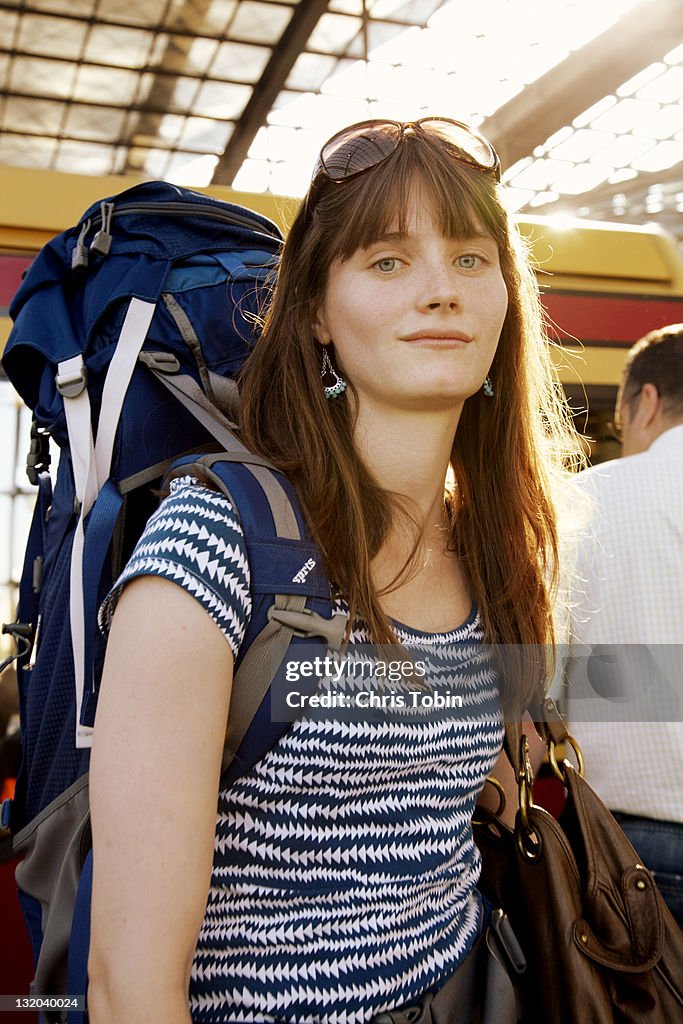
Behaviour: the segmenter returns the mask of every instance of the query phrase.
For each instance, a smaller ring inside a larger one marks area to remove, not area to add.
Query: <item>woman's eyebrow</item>
[[[373,245],[380,243],[388,243],[400,241],[403,241],[411,237],[409,232],[403,231],[396,231],[392,232],[381,233],[368,244]]]
[[[416,235],[409,231],[397,231],[385,232],[375,237],[364,248],[368,248],[380,244],[388,244],[408,241]],[[452,236],[452,241],[465,242],[476,242],[496,244],[495,240],[492,235],[486,232],[475,232],[471,234],[456,235]]]

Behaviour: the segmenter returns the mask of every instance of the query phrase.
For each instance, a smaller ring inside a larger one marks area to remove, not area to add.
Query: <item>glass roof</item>
[[[473,5],[457,0],[303,0],[144,0],[0,0],[0,163],[92,174],[128,173],[200,186],[218,180],[243,190],[302,195],[321,142],[342,125],[377,115],[405,119],[434,112],[454,116],[486,130],[488,121],[534,85],[536,102],[542,106],[544,77],[638,7],[648,25],[648,12],[665,0],[555,0],[551,19],[543,0],[483,0]],[[643,219],[652,188],[661,210],[678,213],[683,185],[683,48],[674,30],[662,50],[617,87],[595,96],[587,109],[563,123],[561,109],[548,139],[537,139],[504,175],[513,208]]]

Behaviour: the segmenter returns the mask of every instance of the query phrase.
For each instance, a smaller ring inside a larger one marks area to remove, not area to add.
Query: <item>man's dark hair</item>
[[[673,324],[651,332],[637,342],[630,351],[625,365],[623,377],[624,384],[622,401],[630,407],[635,399],[639,396],[645,384],[650,383],[654,385],[663,402],[663,411],[666,416],[676,418],[683,417],[683,324]]]

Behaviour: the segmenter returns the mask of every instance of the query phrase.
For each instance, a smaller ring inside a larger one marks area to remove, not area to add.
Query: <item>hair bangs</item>
[[[507,216],[498,196],[497,185],[492,175],[471,166],[453,156],[453,147],[429,135],[405,137],[396,153],[372,170],[340,185],[329,183],[328,194],[319,201],[315,212],[321,226],[336,227],[332,259],[347,260],[356,250],[366,248],[390,232],[409,233],[411,212],[417,199],[430,207],[444,236],[450,238],[468,238],[483,232],[492,236],[500,248],[507,243]]]

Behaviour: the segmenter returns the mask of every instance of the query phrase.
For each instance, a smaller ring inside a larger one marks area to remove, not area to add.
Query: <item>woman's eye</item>
[[[482,257],[476,254],[464,254],[458,257],[458,265],[464,269],[475,269],[482,263]]]
[[[389,273],[395,270],[399,263],[398,259],[393,257],[386,257],[376,262],[374,266],[383,273]]]

